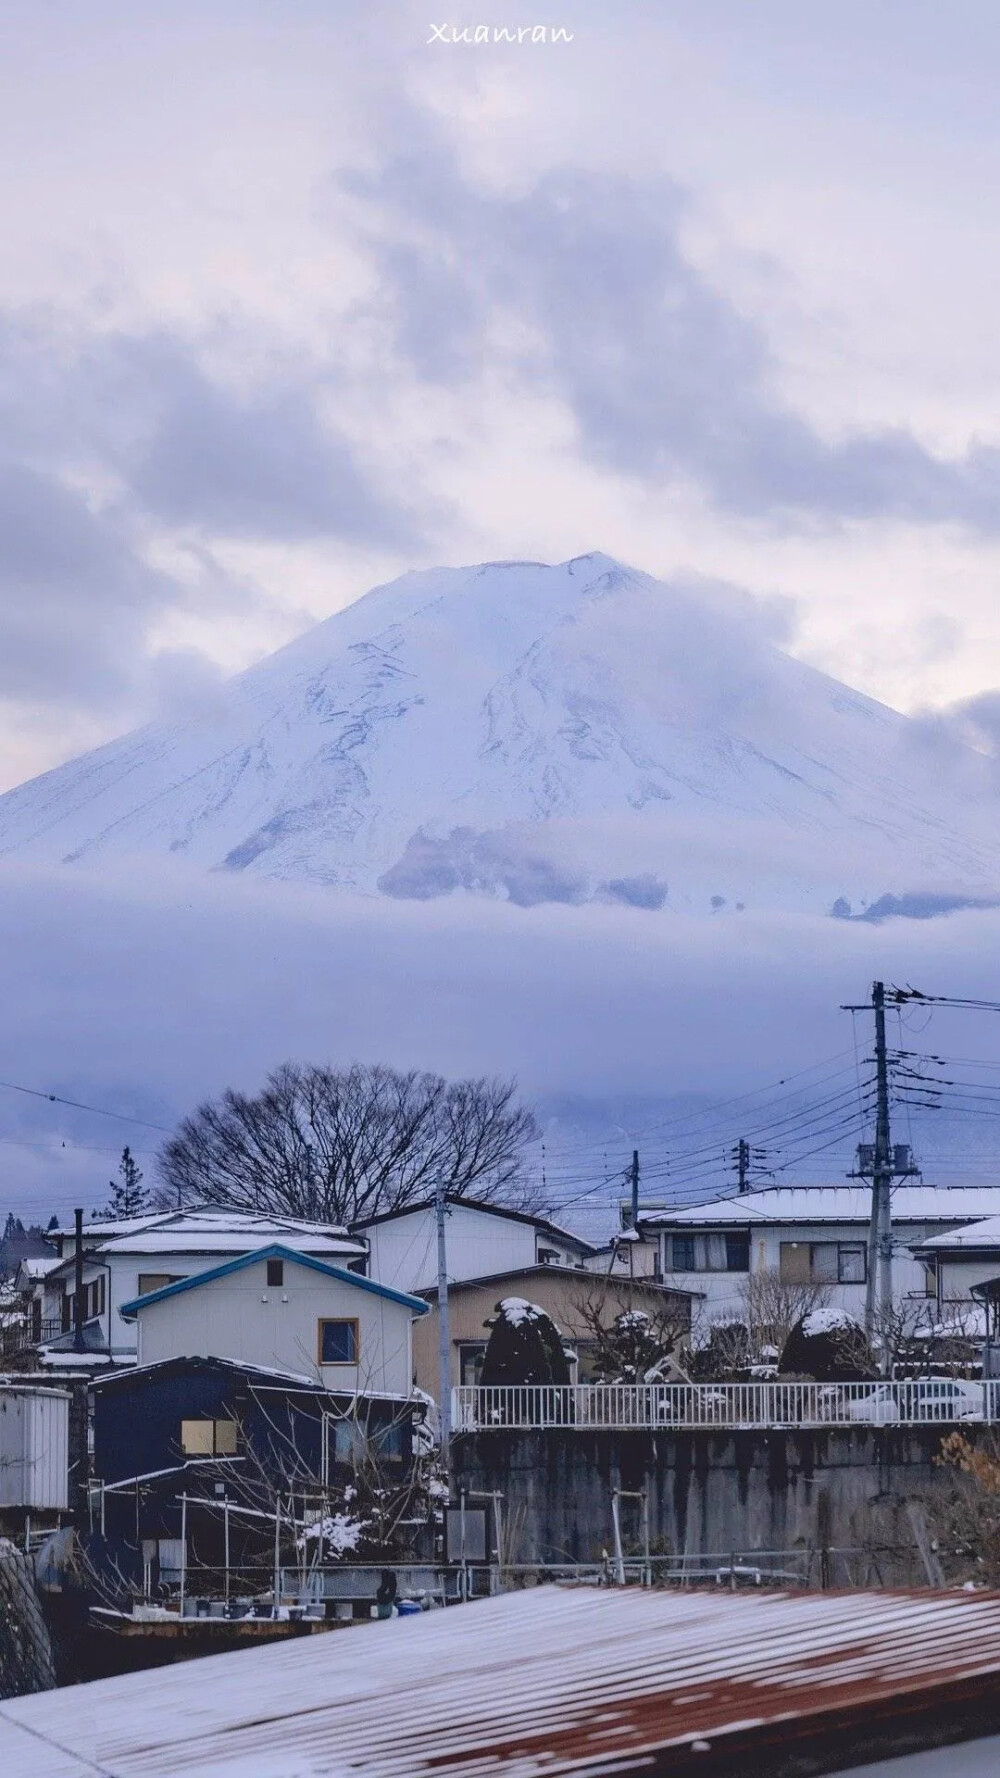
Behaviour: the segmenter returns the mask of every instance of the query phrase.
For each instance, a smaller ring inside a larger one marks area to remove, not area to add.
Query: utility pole
[[[639,1151],[635,1148],[632,1153],[631,1174],[631,1226],[634,1233],[638,1234],[639,1198]]]
[[[737,1147],[737,1155],[738,1191],[740,1195],[745,1194],[748,1189],[748,1180],[750,1161],[750,1147],[747,1139],[740,1138]]]
[[[447,1195],[444,1181],[440,1178],[435,1185],[435,1205],[437,1233],[439,1344],[439,1406],[441,1457],[445,1473],[450,1479],[451,1403],[451,1352],[448,1289],[446,1237],[446,1222]]]
[[[874,1145],[859,1144],[859,1163],[855,1177],[872,1179],[872,1197],[868,1236],[865,1314],[865,1329],[870,1341],[875,1333],[877,1320],[881,1321],[885,1343],[893,1315],[891,1193],[894,1178],[913,1177],[918,1172],[908,1148],[893,1149],[890,1132],[889,1105],[889,1078],[885,1022],[886,989],[883,982],[875,981],[868,1005],[842,1007],[854,1013],[872,1009],[875,1023],[875,1078],[876,1123]],[[901,1004],[912,992],[891,989],[890,998],[894,1004]],[[889,1363],[887,1343],[882,1354],[884,1363]]]
[[[876,1124],[873,1181],[872,1225],[869,1232],[869,1249],[875,1243],[878,1255],[880,1279],[879,1309],[884,1339],[887,1339],[893,1308],[892,1270],[891,1195],[893,1172],[890,1138],[888,1078],[885,1026],[885,992],[883,982],[873,983],[872,1000],[875,1022],[876,1096]],[[870,1337],[874,1327],[875,1282],[870,1272],[866,1300],[866,1331]]]

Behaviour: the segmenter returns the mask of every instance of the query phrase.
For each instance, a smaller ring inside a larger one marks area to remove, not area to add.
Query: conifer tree
[[[119,1180],[109,1182],[109,1197],[103,1214],[110,1219],[118,1220],[140,1215],[152,1208],[150,1193],[142,1186],[143,1176],[127,1145],[123,1149],[119,1169]]]

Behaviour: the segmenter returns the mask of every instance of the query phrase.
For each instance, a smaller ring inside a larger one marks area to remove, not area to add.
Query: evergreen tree
[[[483,1385],[509,1385],[568,1384],[569,1369],[560,1334],[550,1317],[536,1305],[517,1298],[506,1298],[496,1305],[496,1317],[486,1324],[492,1326],[480,1380]]]
[[[149,1192],[142,1186],[143,1176],[126,1144],[122,1152],[118,1180],[109,1182],[109,1197],[102,1215],[113,1220],[124,1219],[140,1215],[152,1209],[152,1202]]]

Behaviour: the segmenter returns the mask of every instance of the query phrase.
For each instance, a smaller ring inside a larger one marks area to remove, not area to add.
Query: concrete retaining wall
[[[857,1572],[835,1574],[834,1579],[906,1582],[926,1579],[908,1507],[942,1485],[942,1470],[934,1463],[945,1427],[812,1430],[808,1431],[640,1432],[545,1431],[463,1434],[453,1441],[456,1486],[504,1495],[504,1517],[512,1532],[508,1560],[529,1562],[598,1561],[612,1543],[611,1490],[648,1490],[652,1548],[690,1555],[756,1551],[816,1551],[833,1546],[871,1551]],[[639,1505],[622,1501],[625,1544],[639,1549]]]

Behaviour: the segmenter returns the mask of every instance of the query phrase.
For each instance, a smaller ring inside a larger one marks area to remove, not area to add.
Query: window
[[[938,1284],[937,1263],[936,1258],[924,1261],[925,1287],[925,1296],[937,1298],[938,1293]]]
[[[677,1271],[695,1271],[695,1240],[693,1235],[675,1235],[671,1237],[672,1247],[672,1270]]]
[[[779,1274],[783,1282],[797,1284],[865,1283],[866,1279],[866,1250],[863,1243],[810,1242],[781,1242],[779,1254]]]
[[[839,1250],[839,1282],[845,1284],[864,1284],[866,1280],[866,1249],[863,1243],[856,1244],[841,1244]]]
[[[811,1251],[809,1243],[791,1242],[782,1242],[780,1246],[779,1259],[779,1275],[783,1282],[795,1284],[809,1283],[811,1279]]]
[[[181,1428],[181,1449],[186,1456],[212,1456],[235,1455],[237,1450],[237,1423],[230,1418],[222,1419],[182,1419]]]
[[[318,1360],[321,1365],[355,1365],[358,1361],[358,1323],[356,1319],[323,1319],[318,1323]]]
[[[147,1273],[138,1275],[137,1286],[137,1294],[141,1297],[152,1293],[180,1281],[179,1277],[166,1274]]]
[[[727,1233],[725,1237],[726,1253],[726,1271],[731,1272],[749,1272],[749,1234],[736,1233],[732,1234]]]
[[[283,1261],[270,1258],[267,1262],[267,1286],[272,1287],[283,1287]]]
[[[668,1269],[677,1272],[748,1272],[750,1255],[749,1233],[744,1230],[675,1235],[668,1238],[666,1257]]]
[[[539,1246],[537,1250],[537,1260],[539,1264],[554,1264],[558,1263],[560,1257],[558,1251],[549,1247]]]
[[[486,1342],[460,1343],[459,1353],[460,1381],[462,1385],[479,1385],[486,1348]]]
[[[829,1284],[838,1282],[839,1274],[839,1250],[836,1242],[824,1242],[810,1245],[810,1275],[812,1283]]]

